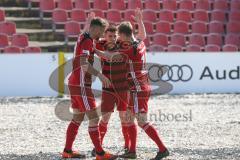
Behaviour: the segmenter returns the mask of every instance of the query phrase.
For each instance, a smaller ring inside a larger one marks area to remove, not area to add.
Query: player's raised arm
[[[137,33],[136,38],[142,40],[146,39],[146,33],[144,24],[142,18],[142,12],[138,7],[135,11],[135,17],[132,18],[134,18],[138,25],[138,35]]]
[[[85,24],[84,28],[82,32],[85,33],[83,32],[88,32],[90,27],[91,20],[95,17],[95,13],[94,12],[90,12],[88,15],[87,20]]]

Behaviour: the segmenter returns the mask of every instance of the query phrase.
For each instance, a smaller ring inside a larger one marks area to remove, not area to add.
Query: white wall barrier
[[[152,79],[157,80],[166,81],[171,84],[173,88],[169,93],[172,94],[201,93],[240,93],[240,54],[236,53],[147,53],[147,62],[157,63],[165,66],[163,66],[168,71],[161,77],[161,67],[157,66],[152,70],[150,70],[153,74],[160,75]],[[49,86],[49,77],[58,66],[59,64],[59,60],[58,53],[48,54],[42,53],[44,54],[4,54],[0,55],[0,73],[1,77],[0,82],[0,96],[56,96],[59,94]],[[93,88],[97,89],[101,89],[101,84],[98,79],[93,83]],[[65,54],[65,60],[71,59],[72,54]]]
[[[163,75],[162,79],[167,81],[173,85],[173,89],[170,93],[178,94],[193,93],[240,93],[240,53],[166,53],[161,54],[157,53],[154,54],[150,53],[147,56],[148,61],[167,65],[168,71],[167,73]]]
[[[49,77],[53,70],[58,67],[58,54],[54,53],[52,54],[48,54],[42,53],[44,54],[1,54],[0,57],[0,96],[56,96],[59,94],[52,90],[49,85]]]

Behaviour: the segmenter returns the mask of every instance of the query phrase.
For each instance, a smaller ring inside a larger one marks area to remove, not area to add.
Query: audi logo
[[[192,79],[193,75],[193,70],[190,66],[185,64],[183,65],[175,65],[177,64],[171,65],[166,65],[152,64],[148,69],[149,78],[152,82],[165,81],[180,82],[178,81],[186,82]]]

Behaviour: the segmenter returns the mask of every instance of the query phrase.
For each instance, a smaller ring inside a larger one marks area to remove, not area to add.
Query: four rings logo
[[[185,64],[186,65],[163,65],[153,64],[155,65],[151,65],[148,69],[149,73],[149,78],[152,82],[165,81],[169,81],[176,82],[180,81],[185,82],[190,81],[193,76],[193,70],[190,66]]]

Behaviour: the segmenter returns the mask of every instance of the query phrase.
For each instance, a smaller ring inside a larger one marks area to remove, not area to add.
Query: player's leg
[[[112,112],[114,112],[114,107],[116,103],[116,100],[113,92],[104,91],[102,92],[101,107],[101,111],[102,115],[99,125],[100,134],[101,138],[101,142],[103,143],[103,140],[105,135],[107,131],[108,122],[109,122]]]
[[[78,132],[79,127],[81,124],[84,118],[85,113],[75,112],[74,112],[72,120],[68,126],[67,128],[66,135],[66,140],[64,150],[62,156],[64,158],[85,158],[85,155],[82,155],[78,152],[73,150],[72,147]]]
[[[129,151],[120,156],[122,158],[135,159],[137,157],[136,154],[136,149],[137,133],[137,127],[134,121],[135,119],[135,115],[133,111],[134,106],[133,108],[134,103],[133,99],[133,95],[131,92],[128,101],[128,105],[126,110],[126,114],[127,126],[128,124],[127,130],[129,138]]]
[[[82,106],[82,98],[79,94],[81,89],[79,86],[70,85],[72,84],[70,82],[68,86],[69,87],[69,91],[71,96],[71,106],[73,110],[73,117],[70,123],[67,128],[66,135],[66,141],[64,150],[62,156],[64,158],[75,158],[80,157],[80,158],[84,157],[77,152],[72,150],[72,148],[73,144],[78,132],[79,127],[81,124],[83,120],[85,115],[81,106]]]
[[[121,123],[123,137],[124,137],[125,144],[124,145],[124,150],[129,151],[130,147],[130,140],[128,130],[129,124],[129,120],[126,118],[128,118],[127,113],[126,111],[119,111],[119,115]]]
[[[102,116],[99,124],[100,140],[102,145],[103,145],[103,140],[107,131],[108,122],[109,122],[112,112],[102,112]],[[92,151],[91,150],[91,154],[94,158],[96,155],[96,151],[94,147]]]
[[[100,134],[101,142],[103,145],[103,141],[106,133],[108,129],[108,127],[107,129],[108,125],[112,112],[102,112],[102,116],[99,124],[99,128]]]
[[[125,152],[129,151],[130,145],[130,140],[128,132],[129,120],[128,121],[129,116],[127,114],[127,110],[129,98],[129,92],[125,91],[123,92],[116,92],[115,96],[117,101],[116,103],[117,105],[117,109],[119,112],[120,121],[121,121],[122,132],[124,139],[125,142],[124,147]]]
[[[150,124],[147,119],[147,113],[138,113],[136,116],[138,123],[138,124],[145,132],[157,145],[159,149],[159,151],[156,157],[155,158],[156,160],[159,159],[163,158],[169,155],[169,153],[167,149],[161,140],[157,131],[153,126],[153,125]]]
[[[127,133],[129,140],[129,147],[128,151],[124,153],[124,154],[120,156],[121,158],[134,159],[137,157],[136,153],[136,149],[137,133],[137,127],[134,121],[135,120],[135,116],[129,108],[126,112],[127,118],[126,117],[127,123]]]
[[[148,108],[148,102],[150,95],[150,91],[141,91],[143,92],[139,92],[135,95],[137,106],[138,106],[137,111],[135,115],[138,122],[138,124],[145,132],[157,145],[159,149],[159,151],[156,157],[156,159],[160,159],[169,155],[168,151],[163,143],[160,138],[156,130],[149,122],[147,118]]]
[[[96,110],[97,109],[93,109],[87,112],[86,113],[86,114],[89,120],[89,127],[88,131],[93,144],[96,150],[96,160],[103,160],[114,159],[118,157],[109,153],[104,151],[101,144],[99,129],[98,122],[99,124],[99,116]]]

